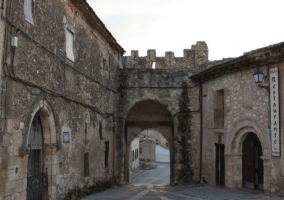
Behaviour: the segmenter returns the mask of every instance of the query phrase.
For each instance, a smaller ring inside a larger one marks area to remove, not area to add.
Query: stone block
[[[8,119],[7,122],[7,132],[9,133],[13,133],[14,129],[14,120],[12,119]]]
[[[47,164],[57,164],[58,162],[58,156],[56,155],[46,155],[44,158],[44,163]]]
[[[4,199],[2,200],[11,200],[11,196],[8,196],[4,197]]]
[[[16,193],[11,195],[11,200],[20,200],[21,198],[21,197],[20,193]]]
[[[18,180],[14,181],[9,181],[6,183],[5,190],[5,194],[8,195],[6,196],[11,195],[15,193],[19,193],[22,192],[22,180]]]

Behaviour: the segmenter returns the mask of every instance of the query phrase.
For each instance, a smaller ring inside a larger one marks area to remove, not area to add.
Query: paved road
[[[136,185],[146,185],[150,184],[154,185],[169,185],[170,183],[170,166],[169,164],[157,163],[152,163],[158,166],[156,167],[158,168],[143,171],[143,172],[131,179],[131,184]]]
[[[173,187],[169,186],[169,164],[161,164],[161,166],[156,169],[146,170],[133,178],[131,181],[131,183],[122,187],[117,187],[80,199],[83,200],[247,200],[284,200],[283,198],[277,197],[269,197],[258,191],[252,190],[236,189],[232,190],[206,186],[199,185],[181,186],[177,186]]]
[[[156,161],[159,162],[165,162],[169,163],[170,161],[170,154],[169,149],[167,149],[157,144],[156,147]]]
[[[277,197],[272,197],[264,196],[261,192],[260,194],[256,194],[246,191],[234,189],[234,190],[223,189],[206,186],[178,186],[174,187],[168,186],[155,186],[148,184],[150,185],[139,186],[127,185],[123,187],[119,187],[115,188],[80,199],[83,200],[247,200],[283,200],[283,198]]]

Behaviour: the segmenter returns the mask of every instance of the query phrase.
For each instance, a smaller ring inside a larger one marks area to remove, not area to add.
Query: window
[[[74,35],[71,31],[67,30],[66,33],[66,55],[69,60],[74,61],[73,43],[74,39]]]
[[[33,8],[33,4],[32,0],[25,0],[24,9],[24,11],[25,19],[32,24],[34,24],[33,15],[33,11],[32,13]]]
[[[136,149],[136,159],[138,159],[138,149]]]
[[[224,126],[224,91],[223,89],[215,92],[214,105],[214,127],[217,128],[223,128]]]
[[[84,177],[88,177],[89,175],[89,153],[85,153],[84,156]]]
[[[109,142],[105,142],[105,167],[108,167],[108,163],[109,153]]]
[[[142,154],[142,147],[139,147],[139,154]]]

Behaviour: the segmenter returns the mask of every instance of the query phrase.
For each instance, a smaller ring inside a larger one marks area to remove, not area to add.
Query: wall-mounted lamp
[[[13,48],[17,48],[18,46],[18,38],[15,36],[13,36],[11,40],[11,45]]]
[[[257,68],[257,72],[256,70],[253,75],[255,83],[256,83],[258,84],[258,87],[266,89],[268,92],[269,90],[269,86],[265,86],[259,85],[259,84],[263,82],[264,74],[263,72],[258,69]]]

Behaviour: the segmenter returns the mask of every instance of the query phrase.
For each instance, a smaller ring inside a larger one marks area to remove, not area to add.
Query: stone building
[[[139,148],[140,158],[141,160],[149,162],[156,161],[156,143],[155,139],[149,137],[145,137],[147,138],[140,139]]]
[[[155,138],[157,143],[166,148],[170,147],[169,146],[168,141],[164,138],[162,134],[156,131],[151,129],[148,129],[146,130],[142,132],[141,131],[141,135],[149,136],[150,137]]]
[[[143,130],[152,130],[161,133],[169,145],[170,157],[170,184],[180,183],[179,176],[181,170],[185,168],[181,135],[182,127],[190,127],[190,140],[185,142],[191,145],[188,154],[191,162],[190,167],[194,182],[203,181],[211,185],[223,185],[230,188],[243,187],[262,189],[267,193],[283,195],[283,143],[284,139],[280,131],[284,129],[282,121],[284,111],[282,106],[284,97],[281,88],[284,83],[283,70],[284,42],[246,53],[237,58],[208,63],[208,49],[205,42],[198,42],[189,49],[184,49],[184,57],[175,57],[173,52],[166,52],[164,57],[156,57],[156,50],[148,50],[146,57],[140,57],[138,51],[132,51],[130,56],[123,57],[124,51],[85,0],[24,0],[22,1],[2,1],[0,28],[0,57],[0,76],[1,96],[0,107],[0,198],[6,200],[40,198],[44,196],[54,199],[70,199],[106,188],[113,184],[122,185],[130,180],[131,143]],[[266,82],[261,84],[270,85],[270,92],[254,83],[252,77],[258,69],[263,71]],[[188,104],[190,120],[181,120],[180,116],[184,114],[181,106],[186,97],[190,98]],[[49,186],[35,192],[33,182],[39,178],[43,180],[38,186]]]
[[[6,25],[5,34],[1,34],[0,41],[2,47],[4,35],[4,65],[1,64],[1,91],[0,175],[0,198],[4,200],[17,199],[39,199],[43,196],[49,196],[49,199],[61,199],[84,195],[93,190],[103,189],[115,181],[115,159],[114,124],[114,116],[117,87],[116,79],[117,69],[121,67],[121,61],[124,51],[85,0],[54,0],[42,1],[22,0],[24,1],[6,1],[5,10],[2,9],[2,19],[0,23],[0,32],[3,33],[3,25]],[[42,181],[35,186],[35,179]],[[48,179],[48,188],[45,186]]]
[[[129,158],[130,164],[130,175],[133,172],[137,171],[139,169],[139,165],[140,151],[139,152],[140,147],[139,145],[140,137],[137,137],[132,141],[131,146],[131,152],[130,156],[132,157]]]
[[[284,170],[282,166],[284,161],[283,157],[284,139],[280,131],[284,129],[282,121],[284,116],[284,108],[278,105],[283,104],[284,94],[282,88],[284,84],[284,79],[283,75],[284,65],[283,61],[284,55],[284,43],[280,43],[245,53],[241,56],[213,66],[192,76],[191,79],[201,85],[201,99],[202,109],[200,133],[202,142],[201,151],[202,159],[200,163],[202,180],[211,185],[223,185],[230,188],[234,188],[243,187],[262,190],[268,194],[274,194],[283,195],[284,184],[283,183]],[[256,84],[253,78],[258,72],[261,76],[263,72],[264,79],[263,83]]]

